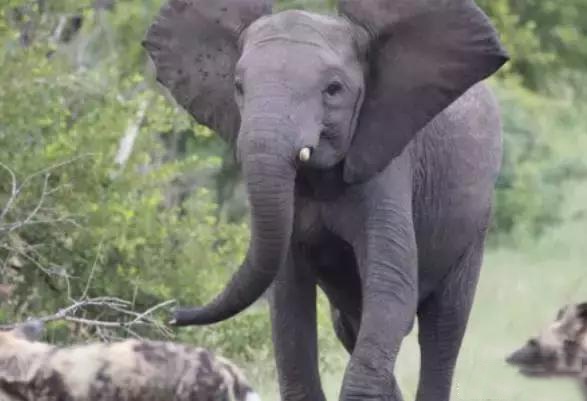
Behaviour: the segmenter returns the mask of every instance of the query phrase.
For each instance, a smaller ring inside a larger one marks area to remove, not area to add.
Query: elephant
[[[170,323],[175,326],[210,325],[236,316],[268,291],[273,342],[281,397],[287,401],[325,401],[318,368],[316,298],[319,287],[330,302],[335,333],[350,355],[341,386],[340,400],[402,400],[402,395],[393,373],[401,342],[417,321],[421,358],[417,401],[449,401],[454,370],[477,286],[493,204],[493,193],[502,158],[500,110],[495,96],[485,81],[510,59],[487,15],[471,0],[339,0],[337,14],[326,15],[297,10],[274,12],[270,0],[167,0],[148,29],[142,43],[152,63],[158,85],[199,123],[215,131],[233,150],[243,174],[250,207],[250,243],[243,261],[222,292],[201,308],[177,308]]]

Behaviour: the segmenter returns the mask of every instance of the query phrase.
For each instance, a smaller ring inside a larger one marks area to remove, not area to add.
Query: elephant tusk
[[[299,160],[302,162],[308,162],[311,156],[311,148],[307,147],[305,147],[301,149],[299,153]]]

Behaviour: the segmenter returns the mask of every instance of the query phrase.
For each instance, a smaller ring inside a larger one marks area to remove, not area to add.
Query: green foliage
[[[478,0],[479,5],[490,15],[512,57],[512,61],[505,71],[517,74],[530,89],[545,89],[554,82],[553,90],[557,91],[560,79],[575,76],[577,72],[584,72],[587,64],[587,49],[584,44],[587,40],[587,0],[572,0],[561,2],[550,0],[530,0],[526,1],[506,0]]]
[[[220,165],[220,148],[208,130],[195,126],[186,114],[173,108],[168,101],[148,88],[142,75],[143,54],[138,45],[149,19],[141,6],[120,3],[121,14],[111,13],[102,18],[89,18],[83,29],[92,33],[87,40],[47,57],[53,45],[47,40],[34,41],[24,49],[18,47],[18,31],[2,20],[3,44],[0,96],[0,143],[0,204],[10,206],[0,220],[0,253],[2,282],[17,286],[12,298],[3,308],[3,318],[13,320],[50,314],[71,303],[69,297],[81,297],[91,277],[87,295],[91,297],[107,295],[131,300],[133,309],[144,310],[163,300],[175,299],[182,304],[201,304],[214,295],[238,265],[247,243],[248,232],[245,223],[223,223],[217,219],[214,194],[206,184]],[[165,159],[166,150],[159,136],[187,129],[192,133],[188,141],[199,150],[179,159]],[[174,204],[171,194],[175,184],[188,173],[193,173],[199,181],[189,201]],[[115,162],[122,137],[134,126],[140,130],[130,157],[122,166]],[[108,36],[124,38],[116,41],[116,55],[97,61]],[[228,344],[233,330],[219,331],[209,341]],[[84,317],[107,319],[103,311],[89,309]],[[114,28],[103,30],[100,26],[105,20]],[[18,194],[13,193],[11,172],[14,176]],[[244,352],[244,342],[231,346]],[[97,17],[101,12],[86,11],[89,17]],[[87,54],[81,61],[71,54]],[[54,325],[58,333],[64,325]],[[91,331],[82,334],[93,336],[97,332]]]
[[[309,11],[318,12],[335,12],[336,1],[330,0],[277,0],[275,10],[296,9],[301,9]]]
[[[538,237],[546,229],[560,223],[564,212],[563,201],[570,187],[578,185],[587,177],[587,159],[583,156],[587,146],[587,122],[581,117],[587,109],[587,104],[540,96],[518,85],[512,80],[505,80],[495,87],[501,104],[504,135],[503,143],[504,153],[501,174],[497,183],[495,216],[493,231],[496,240],[524,240]]]

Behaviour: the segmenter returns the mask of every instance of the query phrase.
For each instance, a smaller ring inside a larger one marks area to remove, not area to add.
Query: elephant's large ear
[[[223,139],[232,144],[238,132],[240,121],[238,109],[234,100],[234,69],[239,53],[238,44],[239,36],[246,27],[260,17],[271,13],[272,0],[169,0],[161,9],[153,24],[149,27],[143,44],[155,65],[157,81],[169,90],[174,99],[200,123],[216,131]]]
[[[345,161],[345,180],[350,183],[365,181],[385,168],[393,158],[399,155],[412,137],[438,114],[476,83],[496,72],[509,59],[486,15],[470,0],[340,0],[339,12],[367,31],[372,36],[368,52],[369,71],[366,81],[366,93],[353,142]]]

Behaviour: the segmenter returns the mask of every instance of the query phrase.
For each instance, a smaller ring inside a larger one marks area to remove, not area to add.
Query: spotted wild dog
[[[108,344],[98,343],[65,347],[57,347],[38,341],[43,326],[38,322],[27,322],[10,331],[0,332],[0,401],[250,401],[259,400],[240,370],[231,362],[204,349],[170,342],[127,340]]]
[[[576,377],[580,379],[584,399],[587,401],[587,302],[578,304],[567,305],[559,310],[555,320],[542,330],[538,336],[532,338],[521,348],[512,353],[507,359],[508,363],[519,368],[521,373],[528,376],[541,377],[566,376]]]

